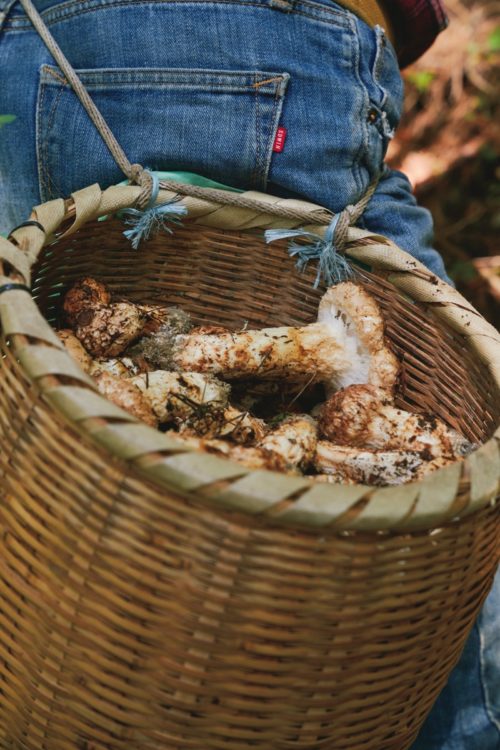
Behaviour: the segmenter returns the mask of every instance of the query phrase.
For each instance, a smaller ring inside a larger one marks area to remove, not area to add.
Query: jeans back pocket
[[[78,75],[129,159],[153,170],[181,170],[194,172],[235,187],[264,190],[289,75],[283,72],[129,68],[78,70]],[[97,182],[104,187],[124,178],[101,137],[70,86],[58,68],[45,65],[41,68],[37,112],[37,156],[41,199],[45,201],[55,197],[67,196],[73,191]]]

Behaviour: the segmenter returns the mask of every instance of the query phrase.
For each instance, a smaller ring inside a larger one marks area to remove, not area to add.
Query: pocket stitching
[[[257,176],[259,171],[260,157],[260,148],[259,125],[260,117],[259,115],[260,99],[259,95],[260,91],[258,87],[254,85],[255,97],[255,136],[256,156],[251,178],[251,183],[252,187],[258,187]]]
[[[254,82],[237,87],[218,83],[201,87],[196,81],[191,84],[192,88],[198,90],[216,90],[216,92],[247,93],[255,93],[255,134],[254,138],[255,156],[249,176],[249,184],[255,189],[266,188],[272,152],[273,136],[279,124],[276,120],[279,104],[283,102],[289,77],[289,73],[273,74],[269,78],[269,72],[252,72]],[[62,95],[72,89],[66,78],[58,73],[58,69],[48,65],[43,65],[41,71],[37,118],[37,161],[39,180],[39,189],[42,201],[49,200],[59,193],[51,175],[49,152],[50,135]],[[262,121],[260,93],[273,98],[269,116],[269,135],[260,130]],[[198,72],[204,72],[208,74],[239,77],[251,75],[250,71],[198,71],[186,69],[188,77]],[[46,117],[42,118],[42,114],[46,106],[48,86],[58,89]],[[108,81],[103,77],[100,82],[104,88],[114,85],[132,86],[134,82],[128,79]],[[158,86],[180,86],[175,76],[179,72],[174,69],[172,80],[158,81]],[[129,69],[108,69],[116,75],[120,71],[138,71],[144,76],[146,69],[127,68]],[[262,87],[274,84],[273,93]],[[265,139],[267,149],[263,148]],[[98,74],[96,70],[88,72]],[[143,84],[149,83],[146,78]],[[151,84],[146,87],[151,90]]]
[[[54,101],[50,114],[46,131],[45,141],[43,150],[45,155],[46,173],[47,183],[46,187],[48,196],[48,199],[52,199],[57,193],[57,187],[52,179],[48,164],[48,142],[49,136],[56,114],[64,89],[61,88],[57,96]]]
[[[284,92],[280,97],[277,92],[274,101],[272,116],[271,121],[273,125],[270,135],[268,150],[266,157],[262,166],[261,175],[262,190],[265,190],[267,186],[269,173],[270,172],[274,141],[276,137],[276,133],[279,126],[279,118],[281,113],[278,111],[280,102],[283,102],[284,96]]]
[[[92,91],[97,91],[102,88],[107,89],[111,87],[122,88],[133,86],[140,90],[143,86],[149,90],[169,86],[175,86],[180,89],[192,89],[213,91],[214,88],[221,91],[249,93],[255,89],[269,96],[273,96],[281,89],[281,85],[285,79],[285,74],[273,74],[268,71],[225,71],[205,69],[118,68],[102,68],[98,69],[78,69],[77,73],[83,84]],[[42,68],[41,84],[48,86],[63,85],[67,91],[72,89],[66,78],[58,75],[58,68],[45,64]],[[222,78],[226,77],[242,78],[248,81],[240,84],[213,81],[218,76]],[[206,78],[213,77],[205,83],[196,79],[196,75]],[[275,84],[270,91],[263,87],[271,84]],[[159,79],[154,80],[154,73],[161,75]],[[257,76],[263,76],[264,80],[256,80]],[[273,77],[264,78],[269,75]]]

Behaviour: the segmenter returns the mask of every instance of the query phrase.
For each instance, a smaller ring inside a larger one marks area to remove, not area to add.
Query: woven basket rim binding
[[[90,440],[119,460],[126,461],[141,477],[197,502],[250,515],[272,512],[272,523],[308,527],[329,527],[344,531],[407,531],[432,528],[464,517],[496,501],[500,475],[499,427],[492,438],[462,461],[436,471],[416,483],[381,488],[358,485],[319,484],[307,477],[298,477],[267,470],[253,470],[229,460],[188,448],[178,441],[135,419],[99,395],[93,382],[72,359],[30,295],[19,285],[30,285],[30,271],[43,247],[77,231],[82,225],[133,205],[141,191],[139,187],[118,185],[103,191],[96,184],[74,193],[69,200],[57,199],[35,207],[28,222],[12,232],[8,240],[0,238],[0,287],[5,288],[0,298],[0,321],[5,336],[11,338],[17,358],[28,377],[35,381],[50,405]],[[490,372],[496,385],[500,388],[500,335],[463,296],[387,239],[352,227],[348,237],[350,257],[388,274],[387,278],[404,297],[432,306],[434,315],[467,339],[469,347]],[[304,219],[284,219],[265,211],[268,206],[277,205],[306,211],[311,223],[304,228],[323,234],[325,209],[307,202],[280,198],[251,191],[241,195],[255,202],[256,208],[233,207],[187,196],[183,197],[190,223],[215,228],[236,230],[304,226]],[[451,512],[459,484],[467,499],[455,514]],[[170,191],[160,190],[157,204],[179,197]],[[349,516],[349,510],[361,503],[362,511]]]

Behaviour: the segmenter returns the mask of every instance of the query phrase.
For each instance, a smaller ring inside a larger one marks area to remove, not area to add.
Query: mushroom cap
[[[333,391],[352,384],[366,383],[390,390],[394,387],[399,371],[399,363],[395,355],[391,350],[384,335],[384,321],[379,306],[372,296],[360,285],[352,282],[342,282],[328,289],[320,301],[318,312],[318,322],[328,326],[337,341],[342,342],[348,356],[349,363],[345,370],[333,376],[330,385]]]
[[[76,335],[88,351],[96,358],[109,358],[118,356],[141,334],[145,320],[139,308],[130,303],[122,302],[94,308],[89,308],[78,316],[78,324],[75,330]]]
[[[329,398],[323,405],[318,421],[319,432],[321,436],[333,441],[339,445],[364,446],[368,443],[366,436],[370,430],[370,426],[374,418],[379,412],[381,406],[392,403],[389,392],[372,385],[352,385],[340,390]]]
[[[64,299],[63,307],[66,318],[71,327],[74,328],[78,325],[78,320],[80,315],[101,306],[106,306],[110,303],[111,297],[110,292],[104,284],[91,277],[84,277],[76,282],[67,292]]]
[[[432,415],[411,412],[395,407],[392,402],[390,392],[368,385],[352,385],[334,394],[324,405],[319,420],[320,434],[339,445],[366,448],[372,450],[394,450],[417,451],[428,460],[441,457],[454,458],[464,457],[476,447],[470,441],[448,426],[440,419]]]

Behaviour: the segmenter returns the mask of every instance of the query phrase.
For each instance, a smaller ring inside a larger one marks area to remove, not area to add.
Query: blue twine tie
[[[300,244],[293,241],[289,243],[288,252],[291,257],[297,256],[296,267],[302,273],[306,268],[308,263],[312,260],[318,260],[318,268],[316,277],[313,287],[317,288],[323,278],[328,287],[353,276],[353,270],[347,258],[339,252],[335,244],[335,234],[341,214],[335,214],[323,237],[315,233],[300,229],[271,229],[265,231],[265,239],[267,243],[283,239],[298,237],[303,237],[311,241],[310,244]]]
[[[140,242],[148,239],[152,235],[160,231],[165,231],[172,235],[173,231],[166,223],[170,222],[177,225],[182,225],[179,216],[187,215],[187,207],[179,203],[180,197],[176,197],[162,204],[155,206],[160,187],[160,179],[156,173],[148,170],[153,180],[151,197],[144,210],[131,208],[122,210],[119,215],[125,219],[125,224],[133,228],[122,232],[131,242],[134,249],[138,249]]]

